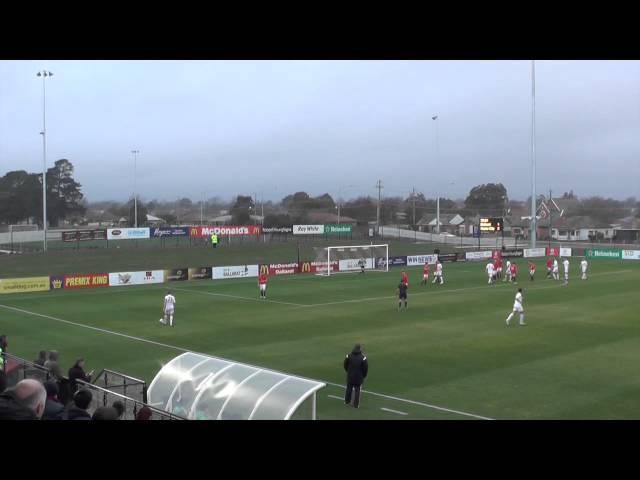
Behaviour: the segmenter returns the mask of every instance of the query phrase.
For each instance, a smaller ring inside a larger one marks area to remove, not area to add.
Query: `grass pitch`
[[[318,396],[318,419],[640,419],[640,325],[639,262],[591,261],[588,281],[579,280],[577,259],[572,260],[572,274],[569,287],[545,278],[542,258],[534,283],[523,277],[518,284],[487,285],[483,262],[444,264],[446,285],[420,285],[421,268],[410,268],[409,309],[398,313],[395,292],[401,272],[336,275],[329,278],[306,275],[275,277],[269,282],[268,301],[259,300],[256,280],[174,282],[167,286],[131,287],[0,296],[0,332],[9,335],[9,352],[31,359],[42,349],[59,349],[63,366],[69,367],[78,355],[86,357],[88,369],[109,368],[151,381],[161,365],[186,349],[206,353],[329,382]],[[356,341],[361,343],[371,363],[360,410],[346,407],[342,402],[344,378],[341,361]],[[518,285],[523,288],[527,327],[505,326]],[[171,328],[160,325],[162,299],[167,287],[172,289],[177,299],[176,326]]]

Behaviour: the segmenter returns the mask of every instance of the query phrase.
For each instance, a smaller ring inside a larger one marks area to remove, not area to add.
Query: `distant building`
[[[441,214],[439,219],[440,221],[440,233],[465,234],[465,219],[459,214]],[[433,214],[429,214],[422,217],[417,223],[419,231],[432,232],[437,232],[437,215]]]

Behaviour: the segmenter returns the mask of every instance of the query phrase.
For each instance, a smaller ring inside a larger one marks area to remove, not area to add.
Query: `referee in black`
[[[355,390],[353,405],[354,408],[359,408],[360,394],[362,383],[368,372],[368,360],[361,350],[361,344],[356,344],[350,354],[346,355],[344,362],[344,368],[347,373],[347,383],[345,395],[345,404],[350,405],[351,403],[352,391]]]

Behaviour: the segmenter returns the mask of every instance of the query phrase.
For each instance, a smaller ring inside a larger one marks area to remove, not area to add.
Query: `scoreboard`
[[[503,222],[503,217],[492,217],[488,218],[480,218],[480,232],[502,232],[504,227]]]

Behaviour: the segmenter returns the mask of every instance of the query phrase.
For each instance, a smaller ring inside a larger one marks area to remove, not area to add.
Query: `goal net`
[[[364,266],[364,271],[388,271],[388,244],[382,244],[380,245],[355,245],[343,246],[315,247],[316,255],[316,272],[318,275],[327,276],[338,273],[356,273],[362,271]]]

